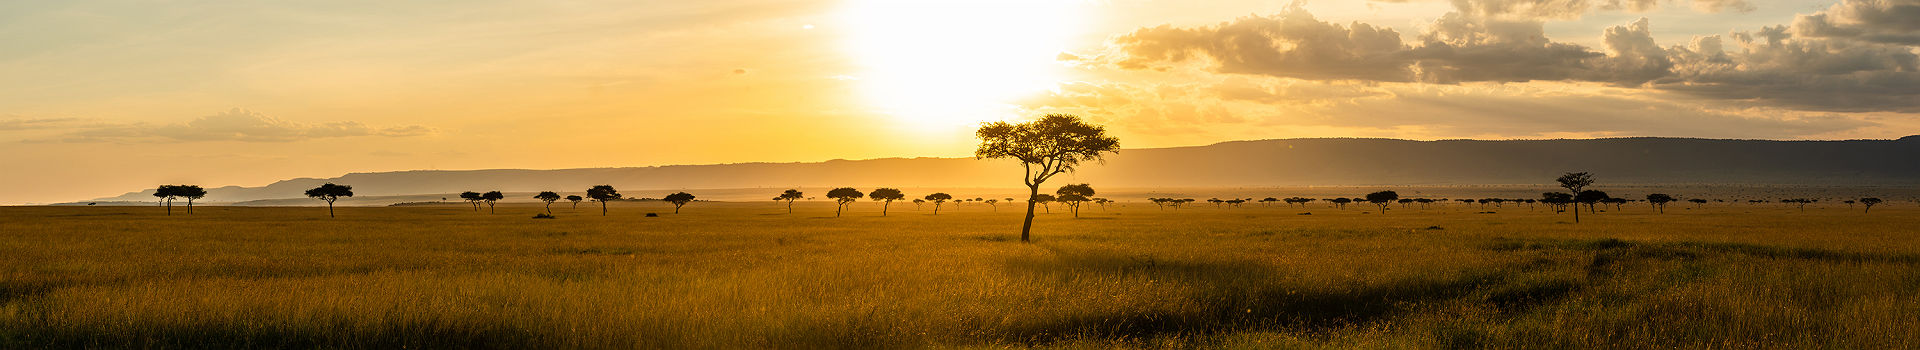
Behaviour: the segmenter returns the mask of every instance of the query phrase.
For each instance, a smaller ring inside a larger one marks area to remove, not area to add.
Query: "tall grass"
[[[700,203],[677,215],[641,216],[670,209],[659,203],[616,203],[611,216],[557,208],[558,220],[528,220],[539,206],[502,206],[494,216],[459,207],[343,208],[334,220],[315,208],[201,208],[196,216],[167,216],[145,207],[0,208],[0,347],[291,348],[591,348],[1210,347],[1746,348],[1751,347],[1920,348],[1920,210],[1897,207],[1867,215],[1843,209],[1723,206],[1658,213],[1631,207],[1573,225],[1547,211],[1508,207],[1490,215],[1468,206],[1393,210],[1384,215],[1319,207],[1157,210],[1145,203],[1038,219],[1035,245],[1012,242],[1020,217],[973,205],[936,216],[904,209],[885,218],[860,210],[836,220],[828,203],[802,203],[791,216],[777,203]]]

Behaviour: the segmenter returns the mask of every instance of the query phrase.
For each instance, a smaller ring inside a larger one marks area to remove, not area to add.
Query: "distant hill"
[[[1125,150],[1109,157],[1105,164],[1085,164],[1080,172],[1056,182],[1084,182],[1111,188],[1297,186],[1526,184],[1548,182],[1563,171],[1592,171],[1604,184],[1718,184],[1871,186],[1920,184],[1920,135],[1894,140],[1789,141],[1670,138],[1624,138],[1569,140],[1453,140],[1431,141],[1338,138],[1237,141],[1204,146]],[[1017,162],[963,158],[891,158],[800,163],[764,163],[544,170],[519,169],[358,173],[327,179],[305,178],[280,181],[263,187],[214,187],[202,202],[227,203],[296,198],[305,190],[327,182],[353,185],[360,196],[409,196],[414,199],[433,199],[466,190],[536,191],[547,190],[578,192],[593,184],[610,184],[635,197],[650,195],[641,190],[856,186],[861,188],[880,186],[927,188],[1018,188]],[[95,200],[152,202],[151,190]]]

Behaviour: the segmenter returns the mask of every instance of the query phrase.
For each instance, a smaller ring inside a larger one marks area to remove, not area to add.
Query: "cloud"
[[[13,131],[28,130],[49,129],[62,127],[81,120],[77,118],[13,118],[11,119],[0,119],[0,131]]]
[[[1845,0],[1823,11],[1797,16],[1792,25],[1795,35],[1805,37],[1847,39],[1887,44],[1920,45],[1920,0]]]
[[[346,121],[311,124],[283,120],[245,109],[235,108],[226,112],[203,117],[184,123],[155,125],[142,123],[95,125],[68,133],[57,140],[67,142],[168,142],[224,141],[259,142],[288,142],[326,138],[372,136],[389,137],[408,137],[431,134],[433,130],[424,126],[372,127],[359,122]]]
[[[1604,29],[1601,50],[1547,39],[1540,20],[1493,18],[1456,12],[1441,16],[1412,43],[1402,43],[1395,31],[1358,22],[1345,25],[1322,22],[1298,8],[1269,16],[1243,17],[1217,25],[1187,28],[1164,26],[1145,28],[1114,38],[1120,56],[1103,58],[1124,69],[1197,69],[1214,74],[1253,75],[1321,81],[1454,84],[1488,82],[1574,81],[1663,90],[1716,99],[1746,101],[1760,105],[1814,111],[1853,112],[1883,111],[1920,112],[1920,64],[1914,47],[1895,43],[1900,28],[1920,28],[1920,21],[1889,23],[1882,14],[1906,11],[1901,5],[1867,0],[1849,0],[1815,16],[1801,16],[1801,25],[1813,18],[1846,18],[1842,21],[1816,22],[1847,30],[1793,28],[1776,26],[1731,34],[1736,50],[1727,51],[1727,42],[1719,36],[1698,37],[1684,45],[1661,47],[1647,18]]]

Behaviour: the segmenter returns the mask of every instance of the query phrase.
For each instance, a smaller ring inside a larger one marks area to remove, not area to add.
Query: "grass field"
[[[1034,244],[1017,243],[1019,216],[1013,205],[947,207],[937,216],[898,202],[886,218],[868,201],[838,219],[827,202],[801,202],[792,215],[777,203],[695,202],[676,215],[666,203],[615,203],[610,216],[556,204],[557,220],[534,220],[538,205],[502,205],[495,216],[461,207],[339,208],[339,218],[327,218],[324,208],[200,207],[195,215],[164,216],[157,207],[0,207],[0,348],[93,347],[599,348],[1192,347],[1253,348],[1920,348],[1920,209],[1909,202],[1877,206],[1872,213],[1824,203],[1801,211],[1781,205],[1674,205],[1657,215],[1643,204],[1581,218],[1510,205],[1496,210],[1463,205],[1369,213],[1370,205],[1217,209],[1203,203],[1176,212],[1141,203],[1087,210],[1076,220],[1058,205],[1036,220]]]

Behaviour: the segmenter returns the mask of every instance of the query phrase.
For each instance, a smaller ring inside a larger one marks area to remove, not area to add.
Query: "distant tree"
[[[1865,213],[1870,212],[1871,208],[1875,205],[1883,203],[1882,199],[1874,197],[1860,198],[1858,201],[1865,206],[1865,210],[1862,212]]]
[[[1661,193],[1654,193],[1646,196],[1646,200],[1655,208],[1658,213],[1664,213],[1664,208],[1667,203],[1675,201],[1676,199],[1669,195]]]
[[[982,142],[976,152],[977,159],[1013,158],[1021,161],[1024,171],[1023,182],[1030,190],[1029,203],[1021,231],[1021,243],[1031,242],[1030,235],[1034,213],[1034,198],[1040,197],[1039,188],[1044,182],[1056,175],[1072,172],[1082,161],[1099,161],[1105,153],[1119,151],[1118,139],[1106,135],[1103,127],[1085,123],[1077,116],[1062,114],[1049,114],[1035,121],[1018,124],[995,122],[982,126],[976,134]]]
[[[1605,199],[1601,200],[1602,203],[1609,204],[1613,205],[1615,211],[1621,210],[1621,206],[1626,203],[1632,201],[1624,198],[1610,197]]]
[[[1335,204],[1340,210],[1344,210],[1344,206],[1349,203],[1353,202],[1353,200],[1349,198],[1335,198],[1330,201]]]
[[[944,202],[946,202],[952,199],[951,195],[944,193],[934,193],[924,197],[924,200],[932,202],[935,206],[933,215],[937,215],[939,210]]]
[[[674,213],[678,214],[681,207],[693,201],[696,197],[696,196],[686,192],[676,192],[663,197],[662,200],[674,205],[675,209]]]
[[[1365,197],[1366,201],[1374,204],[1379,207],[1380,214],[1384,214],[1384,212],[1391,203],[1399,199],[1399,195],[1394,191],[1389,190],[1387,191],[1381,191],[1368,194]]]
[[[795,189],[789,189],[772,199],[776,201],[785,201],[787,205],[788,213],[792,213],[792,203],[796,200],[804,198],[804,193]]]
[[[1050,203],[1057,201],[1058,198],[1049,194],[1040,194],[1032,198],[1030,202],[1036,202],[1044,209],[1046,213],[1050,214]]]
[[[1056,192],[1057,196],[1057,200],[1068,205],[1070,210],[1077,219],[1078,216],[1078,209],[1082,203],[1090,201],[1095,194],[1095,190],[1088,184],[1070,184],[1058,188]]]
[[[996,199],[987,199],[983,201],[983,202],[990,205],[990,207],[992,207],[993,212],[997,213],[997,203],[1000,201]]]
[[[1691,199],[1687,200],[1688,202],[1696,204],[1696,206],[1703,205],[1707,203],[1708,203],[1708,201],[1704,199],[1699,199],[1695,198],[1697,199]]]
[[[585,199],[585,198],[581,196],[577,195],[569,195],[565,197],[565,199],[571,201],[573,206],[573,209],[577,209],[577,204]]]
[[[482,200],[484,200],[488,207],[490,215],[494,213],[494,206],[496,201],[504,198],[504,194],[499,191],[490,191],[481,195]]]
[[[841,216],[842,211],[849,205],[862,198],[865,194],[856,189],[848,187],[843,187],[830,190],[827,196],[832,199],[836,200],[837,205],[836,210],[836,217]]]
[[[1556,213],[1566,211],[1568,205],[1572,204],[1574,196],[1568,193],[1556,192],[1543,192],[1541,202],[1546,203],[1553,207]]]
[[[1582,192],[1585,187],[1590,186],[1594,183],[1593,177],[1588,172],[1575,172],[1564,174],[1556,180],[1562,187],[1568,189],[1568,193],[1574,194],[1575,198]],[[1573,214],[1576,223],[1580,222],[1577,204],[1579,203],[1576,198]]]
[[[915,199],[911,201],[916,205],[916,211],[921,210],[922,205],[927,201],[923,199]]]
[[[1608,194],[1602,191],[1592,190],[1584,190],[1574,196],[1574,201],[1579,204],[1583,204],[1587,206],[1590,213],[1597,213],[1596,204],[1611,198]]]
[[[170,216],[172,202],[181,195],[178,185],[162,185],[157,187],[152,196],[163,199],[166,207],[166,215]]]
[[[596,185],[589,188],[586,192],[588,197],[600,203],[603,208],[603,216],[606,216],[608,211],[608,201],[619,199],[622,197],[613,186],[607,185]]]
[[[308,197],[322,200],[327,202],[329,211],[329,216],[334,217],[333,203],[341,197],[353,197],[352,187],[349,185],[338,185],[331,183],[326,183],[316,188],[307,190],[304,194]]]
[[[459,197],[468,202],[474,211],[477,211],[484,200],[482,193],[470,191],[459,193]]]
[[[555,192],[549,191],[544,191],[537,194],[533,197],[546,203],[546,212],[551,214],[551,204],[563,198]]]
[[[873,200],[883,202],[883,215],[885,217],[892,201],[905,199],[904,193],[898,189],[890,188],[877,188],[867,195]]]
[[[181,197],[187,200],[188,211],[189,215],[193,215],[194,201],[207,195],[207,191],[199,186],[195,185],[182,185],[177,188],[177,194]]]
[[[1101,210],[1104,212],[1108,203],[1112,203],[1113,201],[1107,198],[1093,198],[1093,202],[1099,205]]]
[[[1797,198],[1793,199],[1784,199],[1779,202],[1785,203],[1796,206],[1800,211],[1804,212],[1806,205],[1814,202],[1813,200],[1802,198]]]

